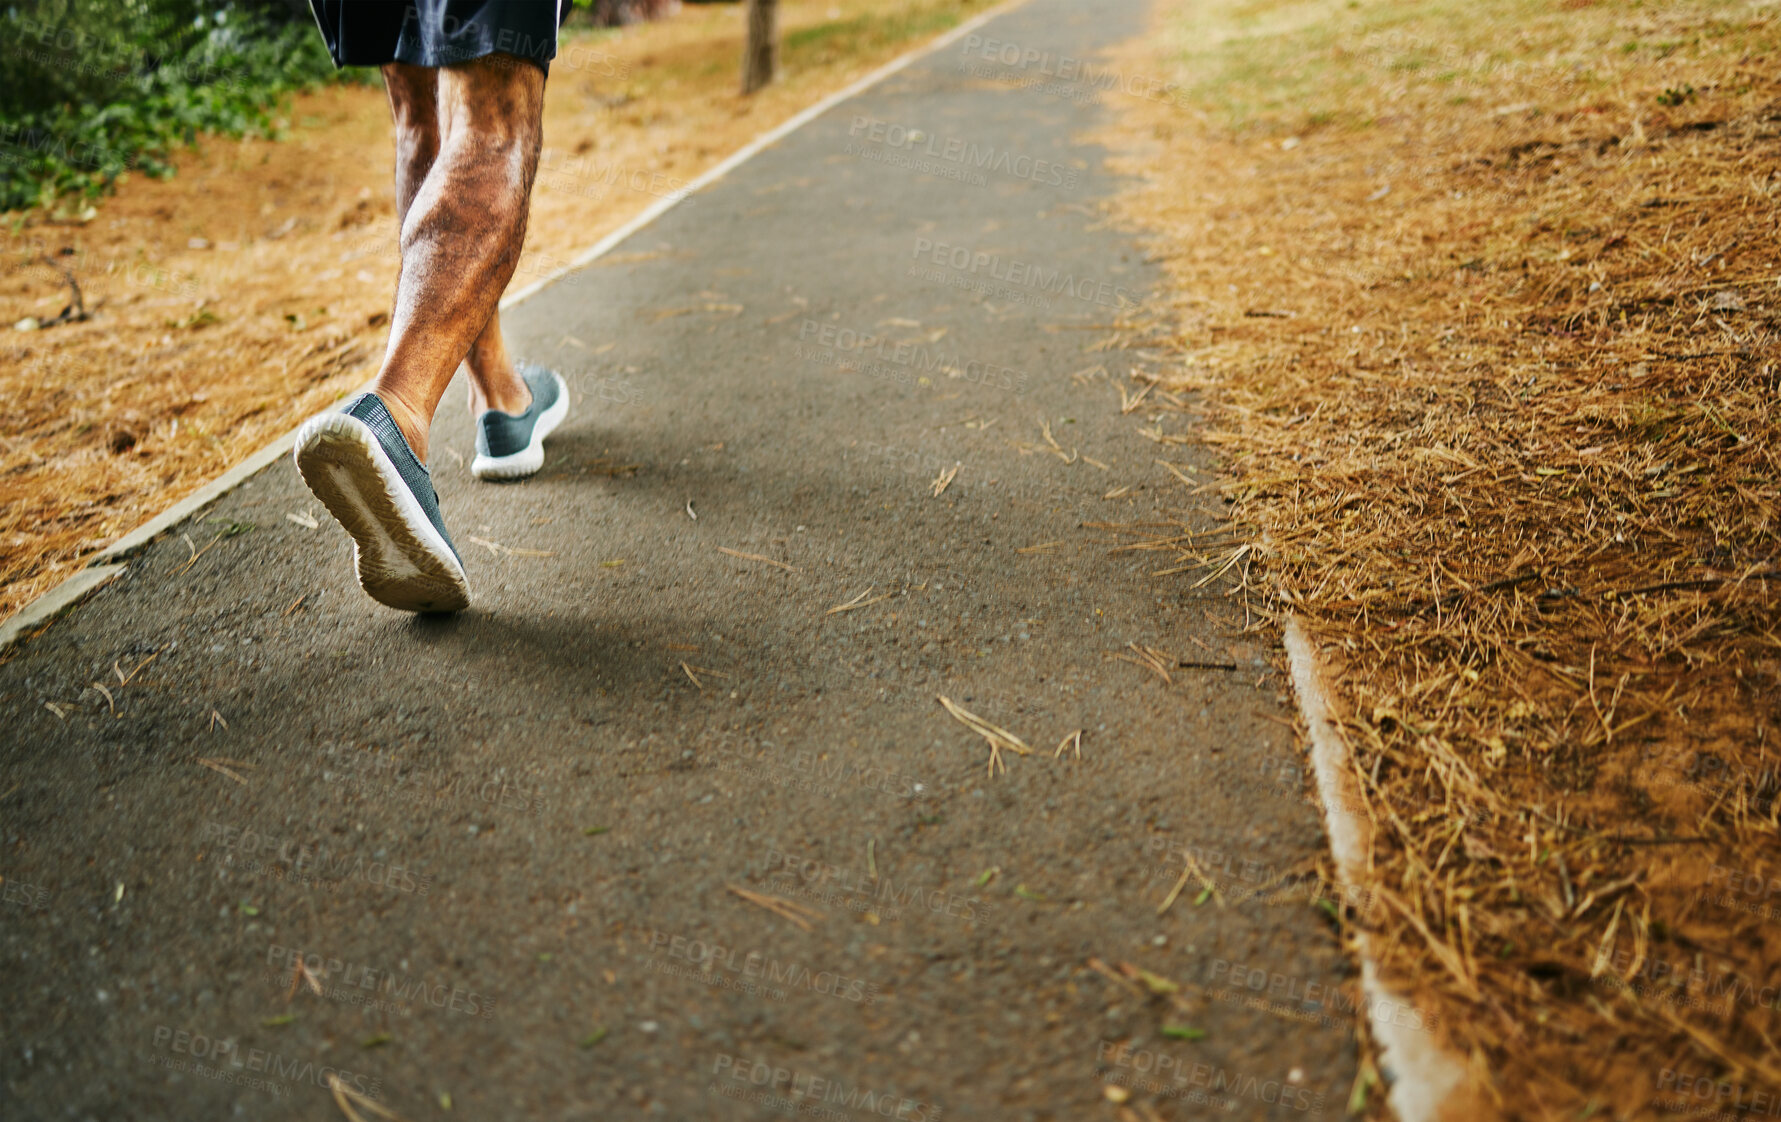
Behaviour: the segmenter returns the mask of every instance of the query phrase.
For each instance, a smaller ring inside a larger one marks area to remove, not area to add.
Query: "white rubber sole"
[[[496,457],[479,454],[473,459],[471,473],[480,480],[505,480],[527,477],[541,470],[544,460],[543,441],[567,416],[569,401],[568,387],[561,375],[552,372],[558,388],[558,400],[540,416],[527,447],[508,456]]]
[[[433,526],[372,431],[357,419],[338,413],[325,413],[305,423],[297,435],[293,457],[305,482],[352,538],[359,584],[371,598],[387,606],[410,612],[452,612],[469,606],[469,588],[464,570],[446,540]]]

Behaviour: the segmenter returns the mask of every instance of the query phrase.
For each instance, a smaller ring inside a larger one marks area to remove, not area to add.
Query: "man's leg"
[[[396,133],[395,177],[399,226],[406,221],[411,203],[434,164],[439,150],[440,134],[437,108],[438,70],[396,62],[382,67]],[[512,413],[522,412],[530,402],[531,392],[517,373],[505,347],[497,309],[474,342],[466,358],[471,412],[473,416],[491,408]]]
[[[496,308],[523,246],[529,199],[541,138],[543,71],[505,57],[431,69],[392,63],[384,68],[397,132],[397,186],[402,258],[388,348],[374,388],[418,458],[425,462],[431,418],[460,360],[470,361],[472,409],[524,410],[531,393],[515,372],[502,340]]]

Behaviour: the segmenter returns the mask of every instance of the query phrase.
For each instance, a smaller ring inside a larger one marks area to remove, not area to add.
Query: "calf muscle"
[[[523,247],[531,191],[541,139],[543,72],[532,66],[480,60],[439,69],[430,102],[413,68],[392,64],[391,103],[398,130],[397,192],[401,221],[401,265],[388,347],[375,386],[419,459],[426,460],[429,422],[458,364],[470,358],[474,398],[504,409],[515,400],[523,408],[526,394],[500,342],[496,309]]]

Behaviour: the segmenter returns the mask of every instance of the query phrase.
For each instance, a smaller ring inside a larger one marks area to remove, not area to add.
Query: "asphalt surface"
[[[1165,553],[1123,552],[1102,522],[1216,521],[1155,459],[1205,469],[1202,448],[1152,443],[1118,407],[1125,357],[1092,349],[1124,298],[1142,298],[1159,277],[1094,205],[1119,186],[1080,135],[1143,80],[1100,91],[1068,62],[1144,30],[1143,4],[1034,0],[793,134],[584,270],[507,313],[515,349],[564,371],[575,402],[539,476],[518,485],[477,484],[463,396],[454,389],[434,431],[434,466],[446,518],[470,570],[474,609],[452,619],[412,618],[371,604],[354,587],[348,544],[283,460],[138,555],[128,572],[0,663],[0,977],[0,1118],[341,1118],[325,1087],[329,1071],[406,1118],[1115,1118],[1120,1094],[1163,1118],[1340,1116],[1355,1074],[1349,966],[1309,877],[1323,842],[1297,773],[1284,680],[1223,579],[1153,575]],[[992,778],[989,746],[936,701],[941,695],[1033,745]],[[1172,667],[1171,681],[1114,655],[1134,643],[1235,670]],[[1187,851],[1218,892],[1193,879],[1160,917]],[[1080,755],[1053,749],[1080,728]]]

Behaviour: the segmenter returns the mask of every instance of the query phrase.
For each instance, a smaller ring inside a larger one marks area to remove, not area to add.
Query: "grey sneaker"
[[[519,373],[532,392],[532,402],[525,412],[517,415],[489,409],[477,419],[476,455],[471,467],[474,477],[484,480],[522,478],[538,472],[544,463],[543,441],[566,417],[569,401],[566,384],[558,373],[536,365],[520,364]]]
[[[344,411],[324,413],[306,422],[299,431],[293,457],[306,483],[353,539],[358,580],[366,593],[379,602],[396,609],[417,612],[451,612],[468,607],[469,589],[461,559],[447,534],[427,468],[417,460],[381,399],[371,392],[353,399]]]

